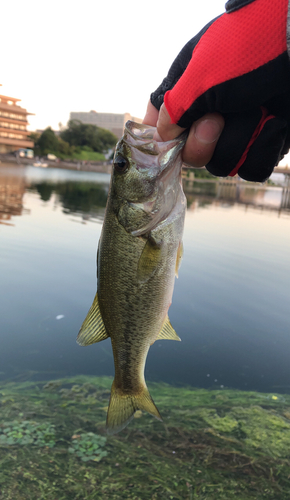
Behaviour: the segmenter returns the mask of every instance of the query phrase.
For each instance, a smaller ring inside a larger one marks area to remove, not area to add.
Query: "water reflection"
[[[13,216],[18,216],[22,214],[23,208],[23,197],[26,190],[26,186],[24,177],[20,176],[9,175],[9,173],[3,172],[4,175],[0,175],[0,224],[13,225],[10,221]]]
[[[82,173],[81,178],[78,172],[64,171],[57,169],[44,170],[32,167],[19,167],[1,165],[0,174],[0,223],[8,225],[13,225],[10,221],[11,217],[29,213],[29,210],[24,210],[23,199],[26,191],[36,191],[42,201],[49,202],[54,194],[54,206],[62,206],[64,213],[81,216],[84,221],[92,219],[102,221],[104,216],[104,211],[106,204],[108,189],[109,176],[105,174]]]
[[[285,178],[285,182],[283,188],[281,200],[281,209],[290,209],[290,175],[286,175]]]
[[[181,343],[155,342],[150,351],[146,368],[146,379],[205,388],[227,387],[265,391],[290,392],[290,346],[288,305],[290,265],[289,196],[287,188],[220,181],[215,182],[185,180],[185,190],[188,202],[184,239],[185,254],[176,285],[170,313],[171,322],[182,339]],[[95,294],[96,286],[96,251],[101,228],[110,176],[105,174],[63,171],[57,169],[0,167],[1,216],[0,237],[1,298],[0,331],[1,342],[0,361],[0,378],[10,378],[27,371],[36,379],[82,374],[103,376],[113,374],[113,362],[110,343],[106,341],[86,349],[76,345],[75,338]],[[14,224],[13,229],[5,224]]]
[[[92,219],[103,220],[107,197],[108,189],[101,185],[95,183],[87,182],[78,183],[71,181],[70,181],[59,184],[53,184],[45,182],[33,184],[30,185],[29,189],[33,191],[36,190],[39,194],[42,201],[48,202],[54,193],[56,195],[55,200],[55,205],[60,204],[63,208],[63,212],[67,214],[81,215],[83,220],[88,220]]]
[[[89,218],[102,220],[108,192],[109,174],[99,174],[87,172],[79,172],[56,169],[45,170],[41,168],[5,165],[1,165],[0,172],[0,223],[11,224],[11,217],[26,213],[23,204],[23,198],[26,191],[38,191],[41,201],[48,202],[56,194],[54,202],[62,206],[64,213],[82,215],[84,220],[88,220]],[[286,175],[283,186],[276,186],[248,183],[234,179],[195,179],[191,175],[184,176],[183,185],[187,199],[188,211],[213,205],[222,206],[244,205],[246,209],[250,207],[286,213],[290,212],[290,176]]]
[[[247,183],[239,180],[223,179],[219,179],[215,181],[209,180],[184,180],[184,189],[187,198],[188,208],[193,210],[198,207],[204,207],[213,204],[217,205],[226,203],[231,206],[236,204],[256,208],[268,210],[276,210],[278,213],[290,211],[290,184],[289,177],[285,176],[286,178],[283,186],[277,186]]]

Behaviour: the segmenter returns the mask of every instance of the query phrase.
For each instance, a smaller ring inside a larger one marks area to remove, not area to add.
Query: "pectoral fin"
[[[82,325],[77,337],[77,343],[82,346],[85,346],[102,341],[109,337],[106,331],[101,314],[99,307],[98,298],[98,294],[96,293],[95,299]]]
[[[137,278],[140,283],[144,283],[148,281],[151,276],[153,276],[162,260],[164,253],[164,246],[163,242],[156,242],[153,238],[149,238],[146,243],[138,263]]]
[[[184,251],[183,250],[183,244],[184,243],[180,242],[177,253],[176,263],[175,270],[175,275],[178,279],[178,273],[181,263]]]
[[[156,339],[156,340],[167,339],[172,340],[181,341],[180,337],[177,335],[170,322],[168,315],[167,315],[162,327]]]

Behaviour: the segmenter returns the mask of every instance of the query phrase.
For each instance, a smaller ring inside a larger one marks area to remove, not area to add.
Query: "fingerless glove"
[[[215,175],[224,176],[239,174],[244,179],[255,181],[265,181],[271,174],[274,167],[289,149],[290,143],[290,66],[287,48],[287,32],[288,0],[229,0],[226,5],[226,12],[206,25],[200,33],[187,43],[173,63],[166,78],[151,96],[151,102],[158,110],[163,102],[173,122],[184,128],[190,127],[192,123],[207,113],[218,112],[225,117],[225,127],[219,140],[213,156],[206,168]]]

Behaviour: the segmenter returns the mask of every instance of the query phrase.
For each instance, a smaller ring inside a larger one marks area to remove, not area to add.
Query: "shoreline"
[[[65,161],[61,160],[55,161],[45,159],[44,162],[47,166],[38,168],[59,168],[63,169],[79,171],[88,172],[107,173],[111,174],[112,167],[109,161],[99,162],[91,162],[89,161],[85,162],[76,160],[74,161]],[[35,158],[30,159],[28,158],[16,158],[15,156],[7,154],[0,154],[0,165],[9,163],[20,166],[34,166],[33,164],[38,161],[40,161]]]

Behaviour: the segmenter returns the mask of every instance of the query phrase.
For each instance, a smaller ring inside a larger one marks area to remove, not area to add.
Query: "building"
[[[91,124],[106,129],[110,131],[117,136],[118,140],[122,137],[126,121],[132,120],[138,123],[142,122],[140,118],[133,117],[128,113],[121,114],[107,113],[99,113],[93,110],[89,112],[70,112],[70,120],[77,120],[85,124]]]
[[[28,122],[27,120],[27,116],[33,114],[26,112],[28,111],[17,104],[15,104],[21,100],[11,97],[0,95],[0,153],[7,153],[12,152],[21,148],[27,149],[28,148],[33,148],[34,144],[27,136],[31,133],[27,129]]]

